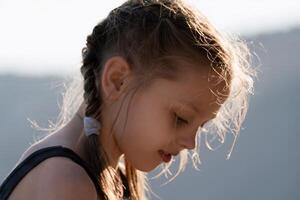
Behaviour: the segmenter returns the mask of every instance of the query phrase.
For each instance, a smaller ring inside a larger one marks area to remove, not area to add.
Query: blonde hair
[[[197,133],[201,131],[219,138],[223,144],[227,132],[232,132],[235,137],[235,142],[246,114],[248,106],[248,96],[253,93],[253,79],[255,72],[250,63],[251,55],[245,42],[241,40],[236,36],[231,36],[219,33],[203,14],[187,5],[184,1],[178,0],[128,0],[120,6],[112,10],[109,15],[94,27],[93,31],[87,38],[87,43],[82,52],[83,59],[81,69],[82,76],[73,75],[63,94],[63,101],[58,121],[46,130],[54,131],[61,128],[72,118],[83,101],[87,106],[85,115],[94,117],[101,122],[101,114],[102,98],[98,84],[102,71],[102,67],[106,60],[113,55],[122,55],[132,67],[135,78],[134,86],[147,88],[156,77],[175,79],[180,75],[175,59],[182,59],[193,63],[205,60],[209,62],[212,69],[218,74],[221,81],[225,81],[230,92],[225,102],[221,106],[216,118],[203,128],[199,128]],[[99,196],[105,199],[122,199],[122,189],[120,180],[113,169],[108,168],[107,156],[104,149],[97,150],[101,147],[95,135],[89,137],[89,147],[88,152],[93,169],[99,176],[99,183],[103,191]],[[146,193],[151,191],[147,181],[146,174],[134,168],[125,156],[120,163],[120,167],[126,174],[131,200],[147,199]],[[185,150],[180,153],[180,161],[179,168],[176,174],[170,181],[174,179],[186,167],[188,155],[190,155],[197,170],[197,163],[201,163],[199,155],[199,142],[197,141],[196,146],[191,155]],[[164,173],[170,173],[169,168],[172,162],[166,165],[158,176]],[[209,143],[206,137],[206,144],[208,148],[212,149]],[[229,159],[234,143],[227,157]],[[221,98],[223,94],[215,94]],[[202,134],[198,134],[199,141]]]

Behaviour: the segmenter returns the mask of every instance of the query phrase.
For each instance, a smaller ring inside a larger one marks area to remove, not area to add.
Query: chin
[[[152,168],[154,167],[150,168],[135,168],[138,169],[140,171],[145,172],[149,172],[156,168],[157,167]]]
[[[153,170],[160,165],[162,161],[157,158],[158,157],[148,156],[139,155],[127,154],[125,153],[124,155],[127,160],[131,165],[134,168],[140,171],[145,172],[149,172]]]
[[[149,172],[155,169],[158,165],[159,164],[150,163],[152,164],[142,163],[136,163],[132,162],[132,166],[136,169],[143,172]]]

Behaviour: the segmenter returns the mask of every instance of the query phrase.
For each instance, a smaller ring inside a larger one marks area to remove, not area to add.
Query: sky
[[[110,10],[118,6],[125,1],[117,0],[106,1],[94,0],[77,1],[65,0],[0,0],[0,73],[11,73],[24,75],[65,74],[69,74],[79,70],[81,59],[81,50],[85,44],[86,37],[97,23],[107,16]],[[300,26],[300,1],[295,0],[201,0],[186,0],[192,5],[206,16],[220,31],[242,35],[254,35],[260,33],[281,30],[287,30],[292,27],[296,26]]]

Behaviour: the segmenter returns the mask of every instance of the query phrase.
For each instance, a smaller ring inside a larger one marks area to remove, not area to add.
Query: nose
[[[195,148],[196,142],[196,136],[195,134],[191,134],[187,136],[183,136],[180,140],[180,145],[184,147],[186,149],[187,149],[191,150]]]

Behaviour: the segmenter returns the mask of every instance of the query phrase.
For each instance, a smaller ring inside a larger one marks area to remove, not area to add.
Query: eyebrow
[[[180,103],[184,103],[183,104],[188,106],[189,107],[198,114],[200,114],[200,109],[199,111],[198,107],[195,106],[192,102],[188,101],[183,101]],[[205,123],[210,122],[208,121],[212,120],[216,118],[216,115],[213,116],[213,117],[203,122],[200,126],[203,127]]]
[[[183,105],[189,106],[188,107],[190,108],[195,112],[198,114],[200,114],[200,111],[197,106],[190,101],[183,101],[185,100],[179,102]]]
[[[182,101],[181,103],[186,105],[192,109],[194,111],[199,114],[200,113],[200,109],[199,111],[198,107],[195,106],[192,102],[188,101]]]

